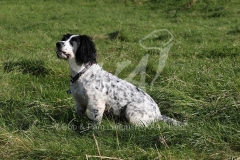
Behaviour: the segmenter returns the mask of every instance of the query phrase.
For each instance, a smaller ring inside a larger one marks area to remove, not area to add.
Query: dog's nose
[[[63,44],[63,42],[57,42],[56,45],[57,48],[60,48]]]

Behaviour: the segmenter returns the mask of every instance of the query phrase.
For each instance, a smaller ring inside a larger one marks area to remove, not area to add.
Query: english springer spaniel
[[[58,57],[68,60],[71,73],[70,87],[69,91],[73,96],[76,103],[76,114],[81,115],[85,114],[92,120],[100,123],[102,119],[105,110],[111,111],[115,115],[124,117],[129,123],[140,126],[146,126],[153,122],[160,121],[169,122],[175,125],[181,124],[180,122],[161,114],[158,106],[154,100],[146,93],[137,87],[109,73],[101,68],[97,63],[97,54],[94,43],[89,36],[82,35],[65,34],[62,39],[56,43],[57,53]]]

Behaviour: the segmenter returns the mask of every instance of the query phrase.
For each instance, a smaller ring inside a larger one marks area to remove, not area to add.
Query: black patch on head
[[[61,41],[65,41],[69,39],[73,34],[68,34],[64,35]]]
[[[86,35],[79,35],[81,36],[73,37],[73,40],[77,42],[78,46],[78,49],[77,49],[75,57],[76,57],[76,63],[80,64],[84,63],[88,63],[89,62],[93,64],[97,62],[96,61],[97,55],[95,46],[93,42],[90,37],[89,37]]]

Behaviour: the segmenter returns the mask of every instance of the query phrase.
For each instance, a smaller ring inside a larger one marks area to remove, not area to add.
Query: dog
[[[71,75],[69,94],[71,93],[76,103],[76,114],[81,116],[85,113],[88,118],[98,123],[101,122],[105,110],[111,111],[114,115],[123,117],[131,124],[139,126],[147,126],[154,122],[160,121],[169,122],[175,125],[181,124],[176,120],[161,114],[158,106],[154,100],[146,93],[137,87],[126,81],[121,79],[102,69],[97,63],[97,53],[95,45],[89,36],[85,35],[65,34],[61,40],[56,43],[56,51],[58,58],[66,59],[69,63]]]

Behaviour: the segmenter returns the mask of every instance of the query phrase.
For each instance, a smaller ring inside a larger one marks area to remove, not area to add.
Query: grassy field
[[[238,0],[223,1],[211,0],[183,0],[179,1],[149,0],[97,0],[93,1],[57,0],[23,0],[19,1],[11,0],[0,0],[0,7],[0,135],[0,159],[118,159],[199,159],[240,159],[240,11],[240,4]],[[141,76],[145,75],[144,83],[146,90],[158,104],[162,113],[181,121],[186,121],[189,125],[182,127],[177,127],[160,122],[152,125],[147,128],[140,128],[116,121],[105,117],[101,125],[94,127],[86,117],[79,119],[74,115],[74,99],[65,93],[69,86],[69,70],[67,62],[56,58],[55,43],[66,33],[88,34],[93,38],[98,50],[98,61],[102,64],[104,69],[114,74],[124,63],[123,70],[117,75],[124,79],[136,68],[144,56],[149,56],[145,65],[145,74],[138,74],[133,80],[141,82]],[[158,72],[159,59],[163,52],[157,49],[145,49],[139,45],[139,40],[157,30],[163,30],[152,37],[143,42],[145,46],[164,48],[169,47],[168,57],[158,77],[150,90],[151,83]],[[168,44],[166,44],[171,37],[170,32],[174,39]]]

